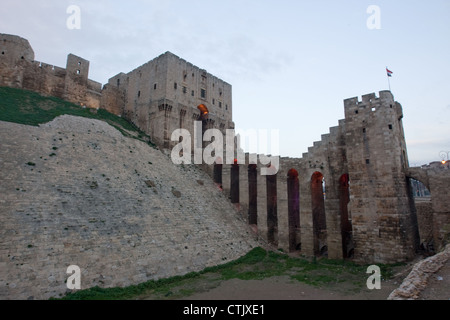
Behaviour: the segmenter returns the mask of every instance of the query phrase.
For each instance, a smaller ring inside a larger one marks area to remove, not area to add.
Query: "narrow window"
[[[195,94],[194,90],[191,91],[191,96],[194,96]]]
[[[183,93],[187,93],[187,87],[183,86],[183,91],[182,89]]]
[[[158,89],[157,88],[157,84],[155,82],[154,86],[154,90]]]
[[[219,101],[219,108],[222,108],[222,102]]]
[[[360,112],[357,110],[355,110],[355,114],[358,114]]]
[[[377,111],[376,110],[376,108],[374,107],[370,110],[373,112]]]
[[[390,123],[389,125],[389,129],[392,130],[393,128],[393,127]]]
[[[363,133],[366,133],[366,128],[363,128]]]
[[[215,99],[212,100],[213,105],[215,105]]]
[[[138,91],[138,99],[140,97],[141,93],[141,91]]]
[[[78,75],[82,72],[79,70],[77,70],[76,73]]]
[[[175,91],[177,88],[177,83],[175,81],[174,86]]]
[[[78,62],[78,66],[81,66],[81,62]]]
[[[204,98],[205,100],[206,96],[206,90],[205,89],[201,89],[201,98]]]
[[[370,164],[370,160],[368,159],[366,159],[366,164]]]

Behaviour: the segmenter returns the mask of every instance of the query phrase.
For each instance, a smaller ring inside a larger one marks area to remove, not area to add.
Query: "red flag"
[[[393,72],[391,71],[387,68],[386,69],[387,75],[388,77],[392,77]]]

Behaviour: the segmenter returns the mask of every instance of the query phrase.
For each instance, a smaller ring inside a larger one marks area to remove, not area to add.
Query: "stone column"
[[[248,221],[248,212],[249,200],[248,179],[248,165],[244,164],[241,164],[239,170],[239,202],[240,206],[239,207],[241,213],[245,220]]]
[[[267,195],[266,176],[261,176],[261,169],[259,166],[257,169],[257,219],[258,235],[267,242]]]
[[[341,224],[339,210],[339,199],[330,199],[327,193],[327,197],[325,200],[325,208],[327,231],[327,238],[328,254],[328,258],[333,259],[343,259],[342,244]]]
[[[229,198],[230,198],[231,178],[231,165],[227,164],[223,164],[222,171],[222,185],[223,191],[226,197]]]
[[[289,220],[288,203],[287,180],[287,174],[284,170],[277,173],[277,204],[278,226],[278,248],[282,248],[285,252],[289,252]]]
[[[309,256],[314,256],[314,247],[313,224],[312,212],[311,197],[311,193],[310,182],[311,176],[307,171],[302,174],[306,174],[305,176],[301,175],[299,176],[300,190],[300,222],[301,244],[301,250],[302,254]]]

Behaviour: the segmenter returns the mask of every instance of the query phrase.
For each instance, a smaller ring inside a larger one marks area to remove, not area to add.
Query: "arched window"
[[[299,242],[297,238],[297,232],[300,228],[300,217],[299,212],[300,208],[299,203],[299,185],[298,172],[294,169],[290,169],[288,173],[287,181],[288,203],[288,212],[289,234],[289,251],[295,251],[298,247],[297,243]]]
[[[248,216],[249,224],[252,225],[257,225],[257,165],[255,164],[250,164],[248,167],[248,174],[249,196],[249,209]]]
[[[327,255],[328,251],[327,241],[326,218],[325,212],[324,189],[324,177],[322,173],[318,172],[314,172],[311,178],[311,189],[312,211],[313,224],[314,246],[314,250],[315,254],[320,255]]]
[[[231,180],[230,193],[231,203],[238,203],[240,202],[239,195],[239,165],[236,158],[235,160],[234,158],[234,163],[231,167]]]
[[[266,178],[267,202],[267,218],[268,238],[268,242],[277,245],[277,230],[278,226],[277,207],[277,174],[274,175],[267,175]]]

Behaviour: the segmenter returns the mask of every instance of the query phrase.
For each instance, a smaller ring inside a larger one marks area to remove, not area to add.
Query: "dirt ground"
[[[289,277],[284,276],[282,277],[274,277],[261,280],[244,280],[234,279],[222,282],[218,287],[205,292],[194,294],[185,298],[191,300],[385,300],[389,295],[398,285],[391,281],[383,282],[380,290],[371,290],[367,289],[359,292],[353,292],[350,290],[346,290],[345,285],[340,285],[340,287],[330,288],[322,288],[313,286],[290,280]]]
[[[349,282],[341,283],[324,287],[317,287],[293,280],[286,276],[268,278],[261,280],[245,280],[233,279],[221,282],[217,287],[185,297],[184,299],[193,300],[386,300],[393,290],[399,287],[413,267],[414,261],[407,265],[396,268],[396,273],[392,279],[381,281],[381,289],[376,289],[360,288],[356,290],[354,286]],[[430,276],[427,287],[421,294],[420,299],[425,300],[450,300],[450,260],[435,274]]]
[[[167,291],[143,296],[140,298],[146,300],[173,300],[195,300],[199,301],[214,300],[386,300],[393,291],[398,288],[409,274],[417,262],[421,261],[422,257],[419,257],[405,265],[393,267],[393,276],[388,279],[381,279],[381,289],[375,289],[371,290],[366,287],[366,282],[368,275],[351,275],[347,273],[344,279],[336,277],[336,282],[316,286],[295,280],[289,274],[269,277],[259,280],[243,280],[234,278],[229,280],[222,280],[219,274],[213,273],[206,275],[194,280],[183,282]],[[423,290],[419,298],[423,300],[450,300],[450,259],[444,266],[434,274],[429,275],[427,288]]]

